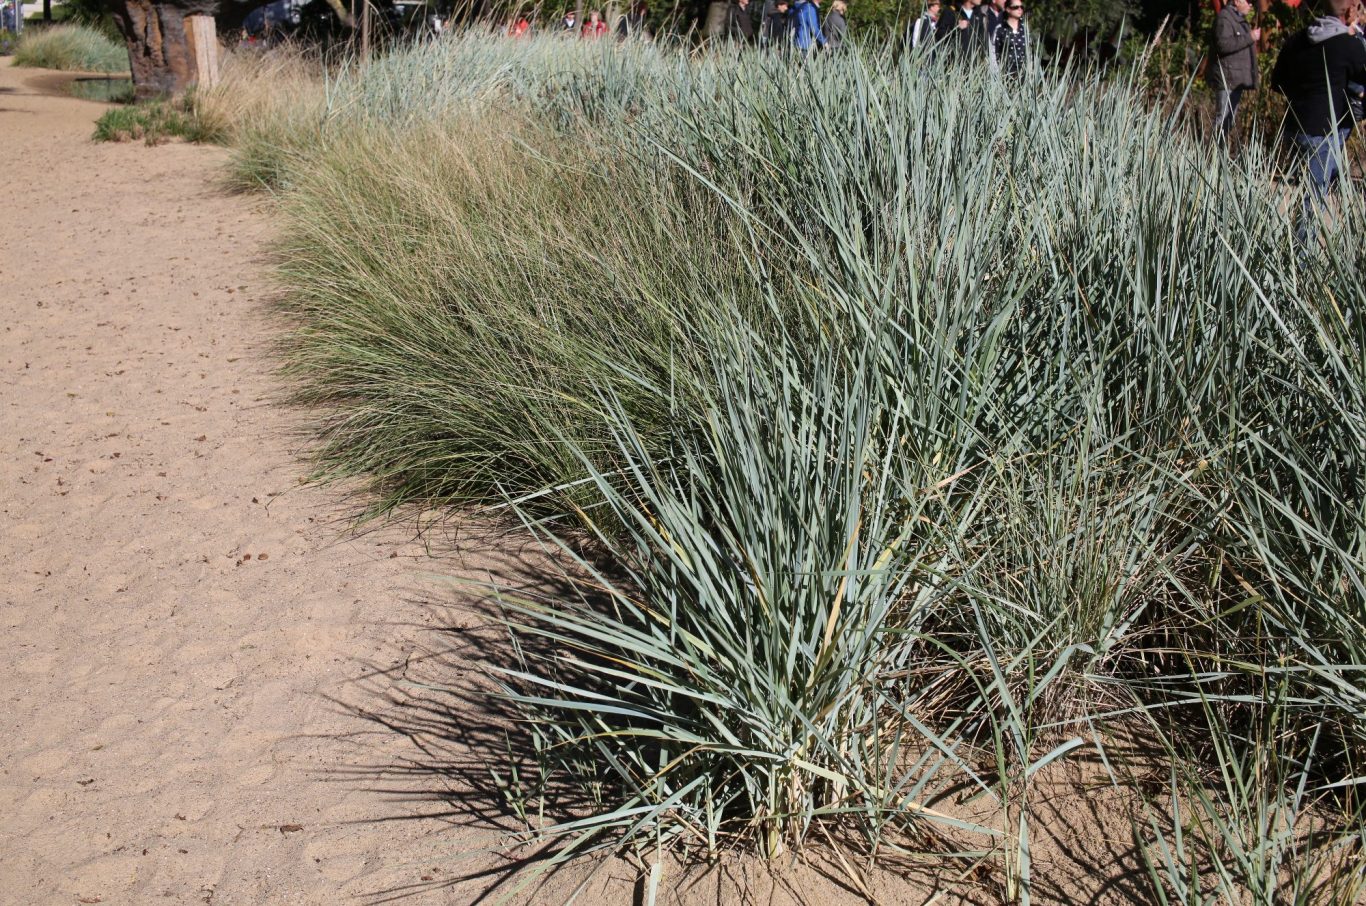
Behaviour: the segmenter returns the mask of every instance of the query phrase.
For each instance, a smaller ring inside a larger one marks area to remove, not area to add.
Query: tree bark
[[[197,76],[197,70],[185,23],[186,16],[193,14],[214,14],[213,2],[188,2],[174,4],[149,0],[112,0],[111,11],[128,47],[132,77],[137,100],[143,100],[181,93],[193,84]]]

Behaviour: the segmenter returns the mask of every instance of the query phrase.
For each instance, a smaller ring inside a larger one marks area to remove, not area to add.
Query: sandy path
[[[418,882],[434,855],[460,844],[435,821],[382,825],[347,824],[412,811],[333,769],[400,758],[402,741],[328,701],[365,702],[354,679],[405,657],[416,631],[394,626],[431,618],[405,595],[418,545],[398,546],[396,536],[339,541],[337,495],[301,486],[290,448],[289,414],[268,403],[275,390],[263,352],[270,335],[262,317],[262,247],[269,231],[259,201],[224,194],[211,183],[222,151],[192,146],[95,145],[87,139],[102,106],[33,92],[42,77],[0,63],[0,159],[32,180],[0,195],[0,375],[0,477],[4,490],[0,527],[0,662],[0,903],[316,903]]]

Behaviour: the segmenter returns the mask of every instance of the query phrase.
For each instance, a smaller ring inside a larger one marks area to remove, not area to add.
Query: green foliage
[[[24,31],[14,52],[14,65],[70,71],[109,73],[127,72],[129,68],[128,52],[125,46],[102,31],[85,25],[59,25],[48,28],[31,27]]]
[[[124,43],[109,7],[103,0],[65,0],[52,8],[52,22],[90,27],[104,34],[117,44]],[[41,28],[51,27],[48,23],[35,19],[28,24]]]
[[[676,55],[669,47],[470,38],[416,47],[348,72],[238,132],[237,174],[280,193],[285,372],[302,402],[318,407],[317,476],[371,481],[375,507],[487,505],[517,514],[565,567],[552,592],[487,589],[511,635],[514,658],[487,665],[527,727],[539,774],[597,794],[588,812],[549,814],[525,833],[568,841],[560,856],[594,846],[746,846],[768,855],[830,836],[869,858],[890,850],[989,862],[1000,902],[1039,898],[1037,792],[1051,766],[1085,750],[1122,786],[1154,755],[1174,796],[1148,799],[1135,847],[1148,854],[1155,897],[1205,903],[1273,890],[1357,892],[1364,867],[1357,791],[1366,744],[1366,365],[1360,256],[1366,201],[1347,195],[1307,247],[1291,239],[1300,198],[1255,142],[1239,160],[1178,134],[1132,82],[1034,72],[1015,90],[985,72],[859,52],[792,65],[764,55]],[[1156,742],[1133,763],[1117,740],[1137,732]],[[971,814],[947,790],[971,793]],[[532,817],[520,787],[508,796]]]
[[[849,0],[848,20],[852,29],[873,40],[902,35],[905,30],[924,10],[924,3],[920,0]],[[822,4],[822,11],[827,6],[828,2]]]
[[[181,99],[165,101],[161,100],[109,109],[97,121],[93,137],[95,141],[123,142],[141,141],[150,146],[164,143],[173,139],[181,139],[193,142],[213,142],[220,139],[218,132],[197,115],[193,94]]]
[[[1116,37],[1122,25],[1132,18],[1137,10],[1136,5],[1126,0],[1034,0],[1025,4],[1032,29],[1038,34],[1060,42],[1067,42],[1083,34],[1105,39]]]

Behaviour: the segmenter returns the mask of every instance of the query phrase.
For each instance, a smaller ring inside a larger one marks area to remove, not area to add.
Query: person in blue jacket
[[[828,41],[821,30],[817,8],[817,0],[799,0],[792,9],[792,44],[802,53],[809,53],[814,46],[825,49]]]

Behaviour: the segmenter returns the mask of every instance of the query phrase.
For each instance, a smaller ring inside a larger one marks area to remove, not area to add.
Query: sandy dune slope
[[[407,594],[417,545],[402,545],[403,535],[343,540],[335,520],[345,512],[337,495],[300,486],[287,412],[273,405],[261,259],[268,226],[257,201],[225,194],[213,184],[222,151],[190,146],[93,145],[88,139],[100,105],[37,94],[52,78],[0,65],[0,161],[22,179],[0,191],[0,488],[0,664],[0,903],[118,902],[321,903],[419,881],[459,839],[442,821],[350,824],[413,812],[344,769],[399,760],[405,742],[333,701],[365,708],[368,692],[356,679],[408,657],[415,624],[432,617]]]

